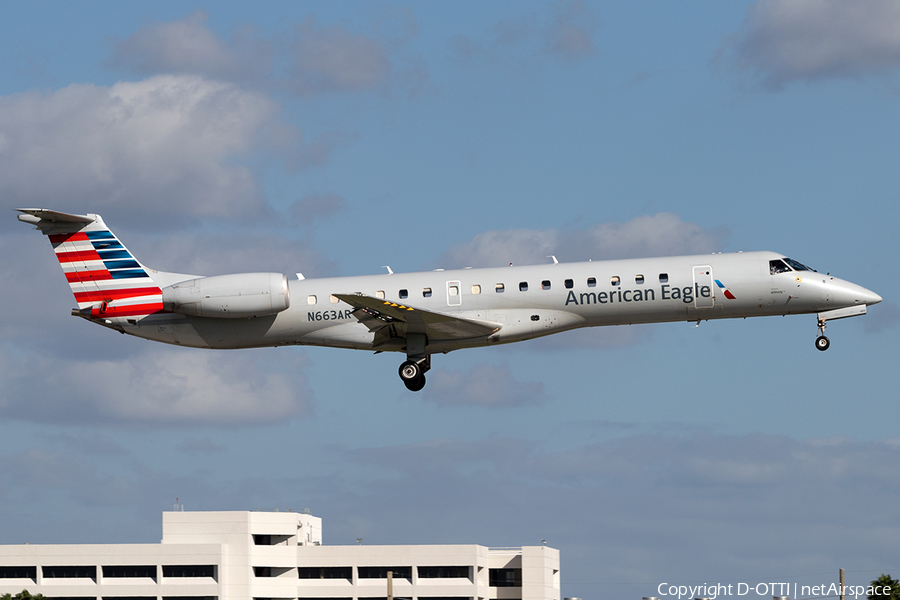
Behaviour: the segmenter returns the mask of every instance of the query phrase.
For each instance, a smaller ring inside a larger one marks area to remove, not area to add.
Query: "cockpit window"
[[[770,274],[774,275],[780,273],[788,272],[791,270],[782,260],[779,259],[775,260],[770,260]]]
[[[816,271],[813,269],[800,263],[799,262],[789,258],[785,258],[784,261],[792,268],[797,271]]]

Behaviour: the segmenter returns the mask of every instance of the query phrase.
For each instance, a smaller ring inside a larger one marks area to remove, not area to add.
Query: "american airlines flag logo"
[[[722,289],[725,296],[728,300],[729,299],[733,300],[737,298],[726,288],[725,287],[720,280],[716,279],[715,278],[715,282],[720,289]]]
[[[112,232],[105,230],[83,231],[71,233],[52,234],[48,236],[78,304],[80,311],[91,307],[91,316],[97,318],[143,316],[163,310],[161,290],[152,280],[145,269],[116,238]]]

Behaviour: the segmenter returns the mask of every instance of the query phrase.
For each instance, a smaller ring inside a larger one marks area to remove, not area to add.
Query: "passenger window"
[[[376,297],[380,299],[384,299],[385,297],[385,292],[382,290],[380,290],[376,292]]]
[[[526,282],[520,282],[519,284],[519,288],[520,292],[524,292],[528,290],[528,283]]]
[[[427,288],[423,288],[423,297],[431,297],[432,295],[432,288],[428,287]]]
[[[549,280],[546,280],[542,281],[542,289],[545,290],[550,290],[551,288],[551,283]]]
[[[595,287],[596,285],[596,278],[592,277],[591,277],[587,279],[587,286],[590,287]]]
[[[611,279],[611,285],[614,286],[619,286],[620,284],[620,277],[618,276],[612,276]]]
[[[660,273],[659,276],[659,282],[662,283],[667,283],[669,278],[667,273]]]
[[[779,259],[770,261],[770,273],[771,275],[787,272],[791,270],[783,261]]]
[[[334,304],[339,302],[339,300],[336,296],[332,295],[330,295],[330,302]]]
[[[495,292],[498,293],[503,293],[505,290],[505,285],[502,283],[499,283],[495,284]]]
[[[640,285],[644,283],[644,276],[641,274],[639,274],[635,276],[635,283]]]
[[[471,286],[471,290],[473,295],[477,295],[481,294],[481,287],[479,284],[475,284]]]
[[[566,279],[564,283],[566,289],[572,289],[574,284],[574,283],[572,279]]]
[[[307,299],[308,304],[311,305],[315,305],[317,302],[317,297],[314,295],[309,295]]]
[[[403,289],[399,290],[399,297],[402,299],[406,299],[408,296],[408,290],[406,289]]]
[[[448,291],[449,296],[454,296],[454,297],[459,295],[459,290],[458,286],[449,286]]]

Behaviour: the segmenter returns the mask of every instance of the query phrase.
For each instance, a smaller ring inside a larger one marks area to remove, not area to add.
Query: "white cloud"
[[[575,60],[587,58],[596,52],[594,36],[598,27],[597,20],[590,8],[580,0],[559,0],[547,6],[548,10],[526,14],[496,22],[489,33],[482,36],[484,43],[463,35],[454,36],[453,45],[458,57],[468,61],[487,58],[494,61],[504,55],[507,60],[519,61],[522,55],[529,55],[528,63],[532,62],[534,57],[544,55],[556,58]],[[516,54],[506,54],[513,49]]]
[[[624,223],[601,223],[585,229],[507,230],[488,231],[478,235],[469,242],[457,245],[444,254],[440,260],[442,266],[453,268],[465,266],[481,267],[514,264],[535,264],[548,262],[547,255],[555,255],[563,262],[593,259],[607,259],[704,253],[719,249],[726,234],[723,230],[707,230],[696,224],[683,222],[678,216],[670,213],[660,213],[653,216],[640,216]]]
[[[292,222],[299,225],[308,225],[316,220],[334,215],[344,210],[346,205],[345,199],[341,196],[335,193],[313,193],[304,196],[298,200],[292,203],[289,209],[290,217]]]
[[[726,43],[724,50],[739,69],[753,73],[768,88],[777,89],[793,81],[813,81],[830,78],[845,78],[900,69],[900,4],[893,0],[866,0],[859,2],[836,2],[825,0],[760,0],[749,8],[741,30]]]
[[[593,35],[597,27],[596,19],[590,9],[580,0],[573,0],[565,2],[558,1],[553,8],[554,14],[552,23],[546,33],[546,43],[549,50],[554,53],[569,58],[581,58],[593,54],[595,50]]]
[[[229,41],[222,40],[206,27],[209,14],[201,10],[179,21],[153,23],[137,31],[126,39],[114,41],[114,49],[110,61],[112,65],[142,75],[161,73],[178,74],[194,74],[213,79],[241,82],[261,82],[271,78],[272,64],[272,48],[269,42],[254,37],[251,29],[243,28]]]
[[[109,87],[76,84],[50,93],[29,92],[0,97],[0,194],[6,206],[47,206],[71,212],[98,212],[110,206],[126,205],[133,219],[143,221],[150,217],[172,224],[174,215],[193,217],[230,217],[264,211],[265,203],[251,170],[234,162],[234,158],[248,153],[274,121],[279,108],[266,97],[226,84],[191,76],[158,76],[139,82],[122,82]]]
[[[155,346],[137,357],[97,359],[93,356],[47,357],[31,352],[1,350],[0,379],[5,390],[0,403],[0,413],[5,418],[47,423],[84,424],[122,424],[140,426],[180,426],[196,424],[239,425],[266,423],[294,417],[308,416],[312,410],[311,398],[302,369],[297,368],[303,357],[292,350],[277,350],[212,351]],[[119,343],[140,343],[133,340],[114,340]]]
[[[482,363],[474,366],[466,372],[449,370],[432,371],[428,376],[429,381],[424,396],[426,400],[434,402],[440,406],[480,406],[490,408],[509,408],[540,404],[545,398],[543,382],[520,382],[515,379],[507,366],[497,366]]]
[[[333,92],[354,92],[377,89],[390,76],[392,67],[384,44],[374,38],[361,34],[354,34],[342,27],[336,26],[316,28],[315,19],[311,18],[296,26],[292,46],[294,61],[289,70],[291,77],[287,84],[289,89],[302,96]]]
[[[290,25],[289,32],[276,34],[271,40],[264,39],[254,27],[244,25],[227,40],[207,27],[208,14],[200,10],[178,21],[154,23],[146,26],[125,39],[114,41],[110,65],[141,75],[160,74],[194,75],[271,90],[282,89],[304,97],[320,94],[351,93],[405,89],[413,96],[428,87],[428,66],[420,56],[404,56],[403,51],[409,41],[418,35],[418,26],[413,12],[408,9],[381,8],[366,32],[355,32],[343,25],[319,26],[314,16]],[[560,37],[564,46],[572,35],[565,32]]]

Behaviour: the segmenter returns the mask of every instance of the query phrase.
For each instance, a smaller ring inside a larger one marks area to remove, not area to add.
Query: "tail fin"
[[[161,290],[150,275],[150,271],[139,263],[104,223],[99,214],[77,215],[42,209],[16,209],[25,214],[18,215],[18,220],[34,225],[48,236],[78,304],[78,316],[94,319],[110,319],[118,317],[143,317],[163,310]]]

